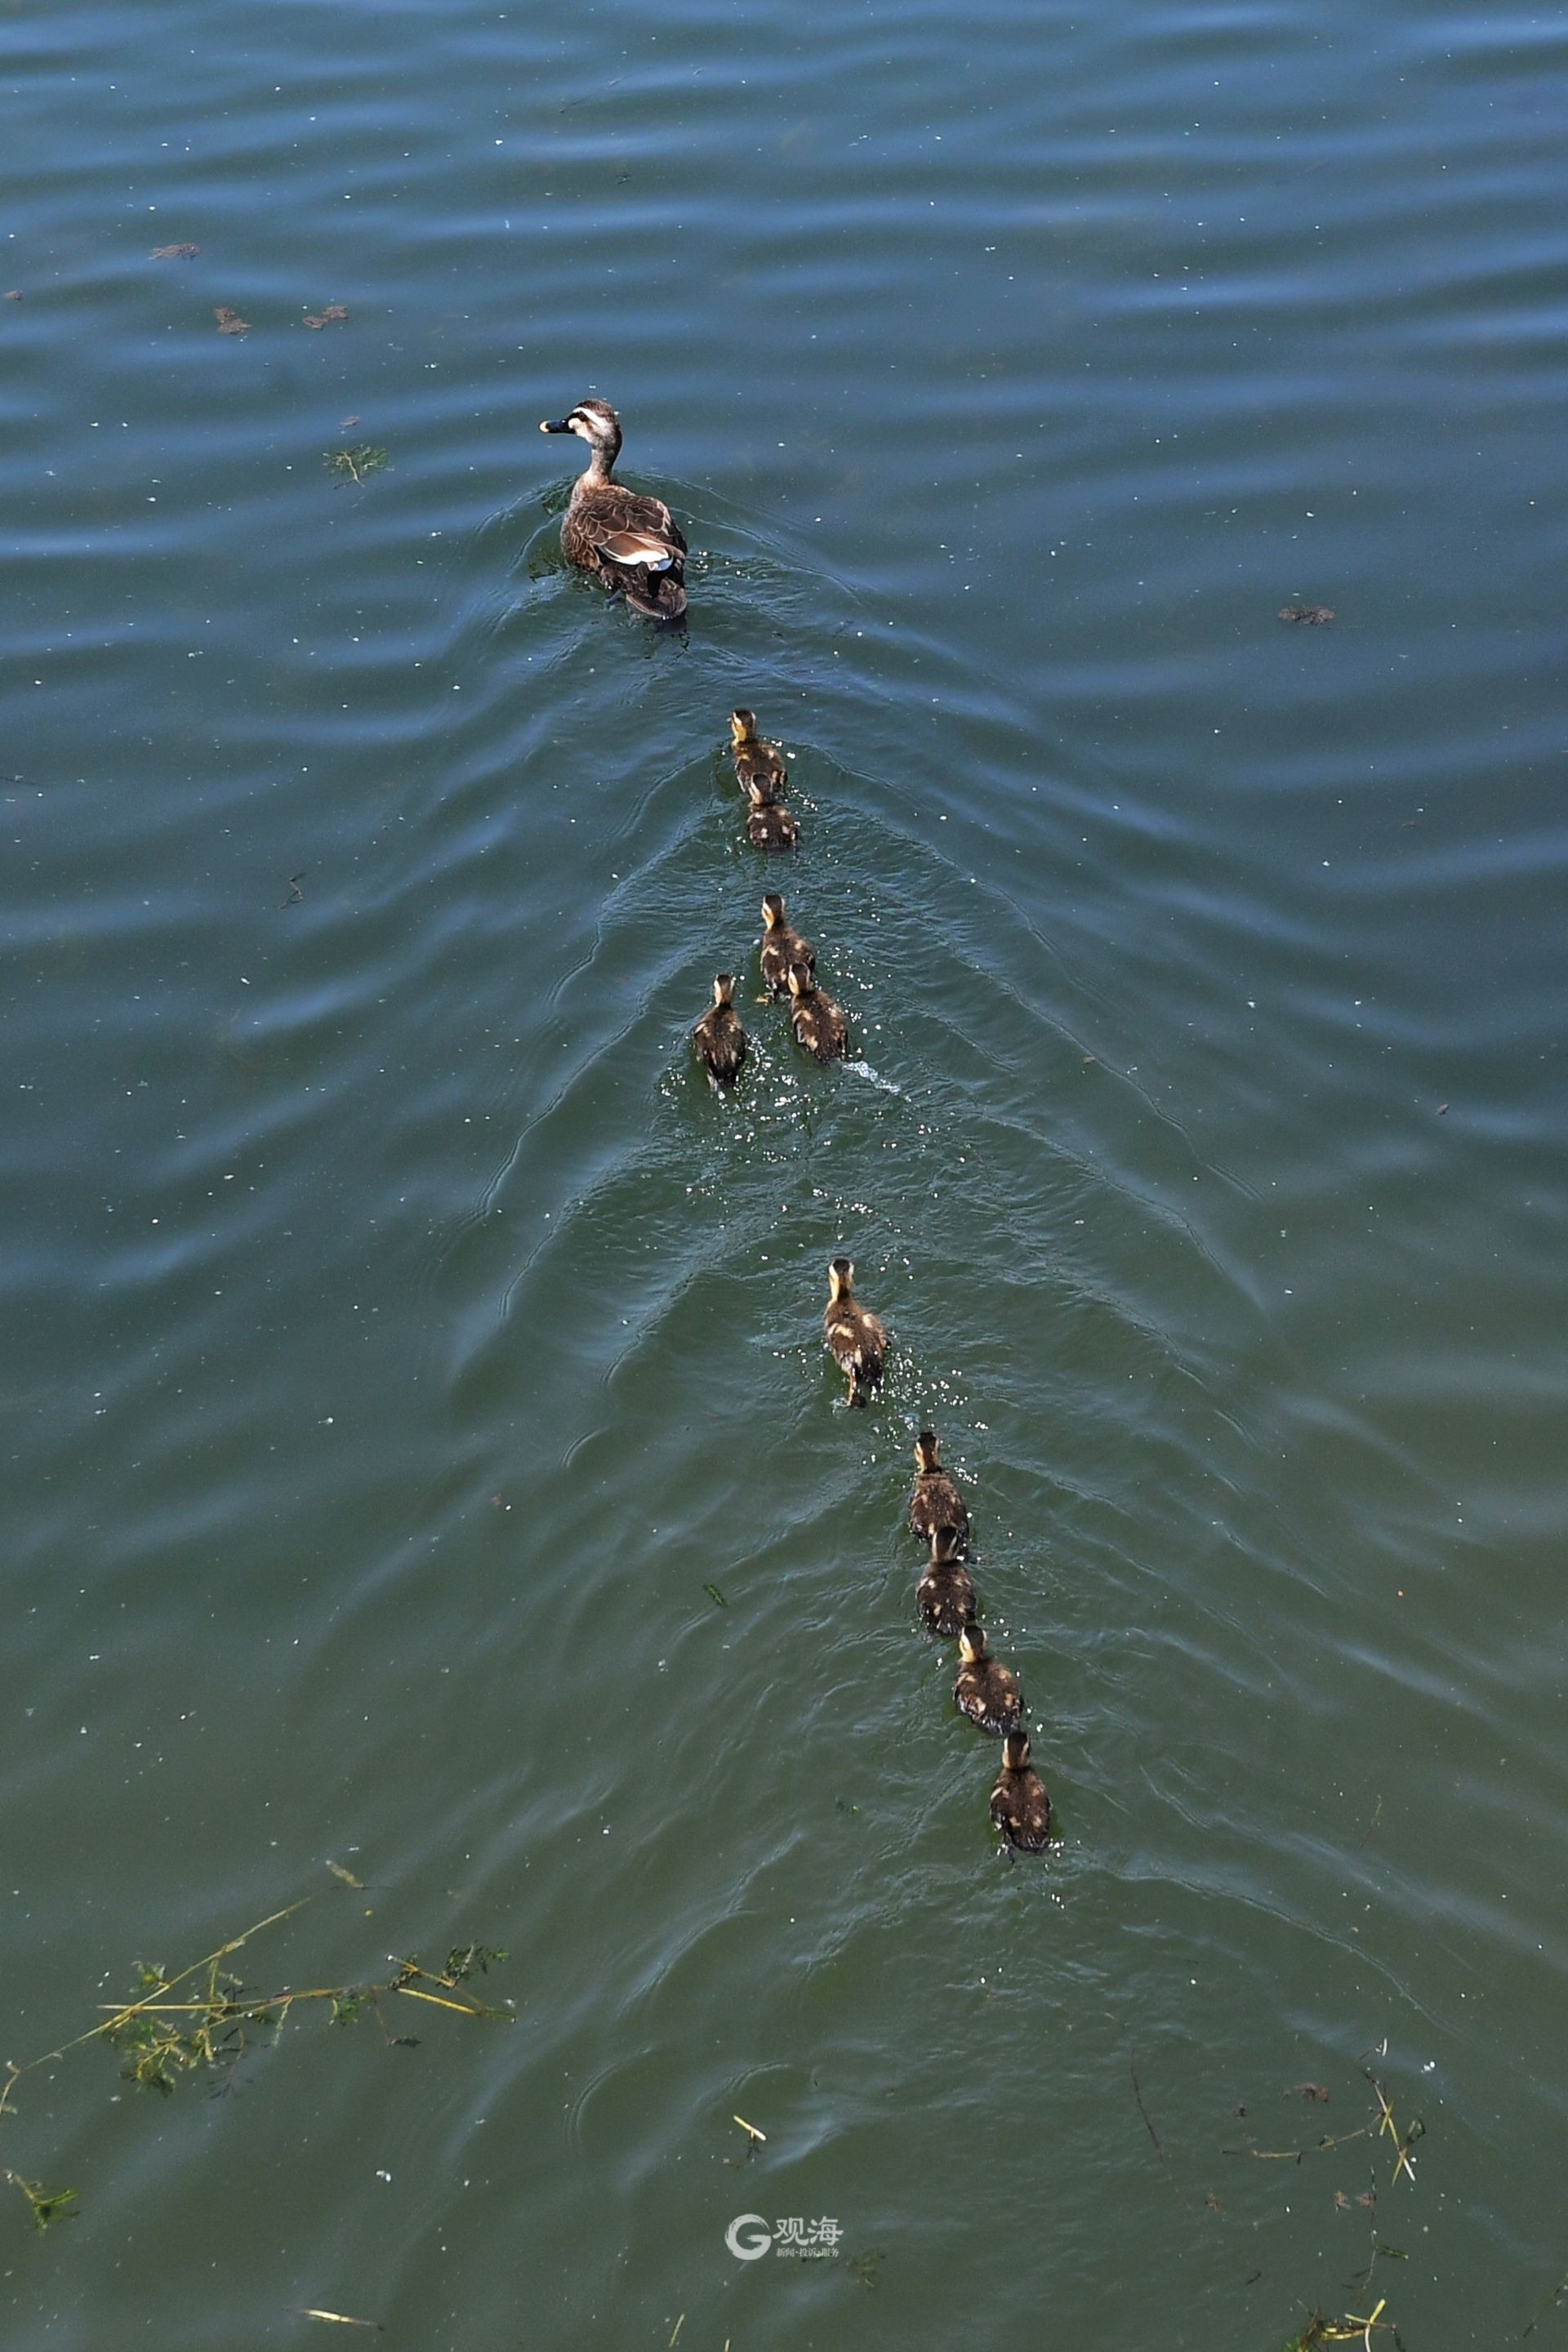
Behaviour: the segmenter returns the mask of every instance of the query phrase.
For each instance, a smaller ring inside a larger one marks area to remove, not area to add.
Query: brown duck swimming
[[[993,1823],[1014,1846],[1028,1852],[1042,1852],[1051,1843],[1052,1801],[1037,1772],[1031,1767],[1029,1739],[1019,1730],[1006,1736],[1003,1764],[990,1800],[990,1816]]]
[[[910,1506],[910,1525],[914,1534],[929,1541],[940,1528],[952,1528],[962,1544],[969,1532],[969,1515],[955,1483],[941,1466],[938,1440],[933,1431],[921,1431],[914,1444],[918,1469]]]
[[[770,787],[760,778],[752,778],[746,785],[748,795],[747,831],[753,846],[767,852],[791,852],[798,846],[799,828],[791,812],[771,795]]]
[[[864,1403],[866,1393],[880,1384],[889,1341],[888,1331],[878,1317],[863,1307],[853,1295],[854,1265],[848,1258],[841,1255],[832,1261],[829,1269],[829,1300],[824,1314],[825,1343],[848,1379],[848,1403]]]
[[[958,1532],[952,1525],[940,1525],[931,1530],[931,1559],[917,1586],[917,1604],[929,1631],[942,1639],[958,1636],[974,1616],[974,1588],[968,1571],[958,1559]]]
[[[688,609],[683,580],[687,543],[662,499],[634,493],[614,480],[612,469],[623,442],[617,413],[605,402],[593,398],[580,402],[560,421],[541,423],[542,433],[573,433],[589,445],[590,461],[575,485],[561,527],[562,546],[570,563],[597,578],[612,595],[620,592],[633,609],[658,621],[678,621]]]
[[[961,1712],[984,1731],[994,1736],[1005,1736],[1021,1727],[1023,1704],[1021,1691],[1015,1674],[988,1654],[984,1632],[976,1624],[964,1625],[959,1635],[961,1662],[954,1685],[954,1701]]]
[[[746,1060],[750,1042],[731,1003],[736,983],[732,974],[718,974],[713,981],[713,1004],[691,1032],[694,1046],[707,1071],[710,1082],[719,1091],[734,1085]]]
[[[847,1050],[847,1024],[842,1008],[816,985],[813,971],[798,961],[789,968],[789,985],[791,1000],[790,1016],[795,1041],[822,1065],[846,1056]]]
[[[738,781],[743,789],[749,789],[753,780],[760,780],[767,788],[767,797],[781,800],[788,790],[788,771],[778,745],[757,737],[755,714],[747,709],[738,709],[731,713],[731,754]]]
[[[762,912],[765,929],[759,950],[762,976],[770,993],[781,996],[789,993],[789,971],[792,964],[800,963],[810,973],[815,971],[816,951],[787,922],[785,900],[776,893],[769,893],[762,900]]]

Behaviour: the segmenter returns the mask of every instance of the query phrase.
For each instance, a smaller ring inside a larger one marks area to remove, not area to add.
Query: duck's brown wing
[[[1037,1774],[1030,1767],[1020,1772],[1003,1771],[991,1796],[990,1813],[994,1825],[1005,1835],[1011,1843],[1026,1851],[1042,1852],[1050,1843],[1052,1822],[1051,1800]]]
[[[753,845],[765,851],[778,853],[795,850],[798,841],[798,829],[792,814],[775,802],[751,808],[747,816],[748,835]]]
[[[867,1309],[858,1309],[862,1361],[866,1373],[874,1378],[880,1378],[889,1343],[887,1329],[879,1318]]]
[[[910,1523],[913,1533],[928,1540],[937,1528],[957,1528],[962,1538],[967,1535],[970,1517],[953,1481],[945,1472],[919,1473],[916,1479],[910,1506]]]
[[[795,1003],[793,1016],[796,1040],[823,1065],[847,1055],[847,1024],[842,1009],[818,991],[807,1003]]]
[[[1022,1721],[1023,1705],[1020,1685],[1011,1670],[992,1660],[987,1660],[989,1671],[984,1690],[985,1717],[984,1727],[1002,1735],[1018,1728]]]
[[[917,1586],[917,1604],[926,1626],[940,1638],[955,1638],[974,1617],[974,1591],[967,1571],[951,1566],[928,1569]]]
[[[734,763],[738,780],[743,788],[754,780],[762,782],[773,797],[783,797],[788,787],[788,772],[775,746],[759,740],[736,746],[734,751]]]
[[[725,1019],[719,1018],[716,1008],[696,1025],[692,1033],[694,1045],[713,1082],[720,1087],[731,1086],[738,1078],[746,1058],[749,1042],[741,1022],[732,1013]]]
[[[1001,1737],[1019,1727],[1022,1713],[1021,1695],[1013,1674],[994,1661],[988,1659],[961,1667],[954,1685],[954,1703],[968,1718],[991,1736]]]
[[[628,492],[616,483],[600,487],[569,509],[563,526],[563,545],[571,562],[595,573],[608,589],[624,593],[629,605],[653,618],[677,619],[685,612],[684,565],[687,543],[662,500]]]

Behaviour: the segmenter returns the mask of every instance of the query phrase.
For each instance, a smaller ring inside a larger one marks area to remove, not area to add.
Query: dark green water
[[[5,1518],[0,2053],[21,2063],[87,2029],[143,1958],[174,1969],[302,1894],[316,1899],[244,1955],[252,1986],[338,1983],[474,1938],[506,1948],[510,2030],[421,2011],[412,2053],[302,2011],[221,2097],[135,2094],[100,2046],[26,2077],[0,2126],[0,2164],[81,2200],[45,2238],[0,2183],[4,2341],[18,2352],[340,2343],[305,2307],[376,2319],[406,2347],[950,2346],[1271,2352],[1313,2305],[1395,2319],[1409,2352],[1564,2339],[1567,1910],[1563,1565],[1564,718],[1561,700],[1568,18],[1471,5],[900,8],[120,5],[5,13],[4,379]],[[709,1097],[684,1046],[714,970],[750,963],[763,887],[718,750],[737,699],[789,744],[806,847],[785,887],[858,1029],[858,1067],[819,1074],[750,1001],[757,1060],[731,1103]],[[1063,1843],[1044,1867],[999,1860],[985,1819],[994,1754],[946,1704],[947,1660],[914,1630],[909,1440],[930,1417],[970,1486],[987,1622],[1023,1679]],[[535,430],[592,388],[620,404],[628,478],[669,498],[692,541],[690,634],[662,640],[564,574],[555,532],[576,450]],[[844,1247],[898,1340],[883,1401],[850,1417],[817,1344],[826,1258]],[[835,2261],[734,2260],[723,2232],[741,2212],[838,2221]],[[1425,2132],[1412,2185],[1370,2137],[1363,2060]],[[391,462],[356,488],[323,453],[366,440]],[[1282,626],[1287,602],[1333,606],[1330,628]]]

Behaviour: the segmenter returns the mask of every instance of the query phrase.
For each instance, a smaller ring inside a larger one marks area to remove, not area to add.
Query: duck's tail
[[[647,617],[666,623],[679,622],[686,615],[688,600],[682,579],[672,571],[659,574],[626,577],[623,581],[623,591],[628,606]]]

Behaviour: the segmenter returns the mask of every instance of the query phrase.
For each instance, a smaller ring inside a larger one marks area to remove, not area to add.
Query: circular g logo
[[[764,2255],[770,2249],[773,2238],[762,2216],[749,2213],[736,2217],[729,2225],[725,2233],[726,2243],[731,2252],[738,2259],[748,2262]]]

